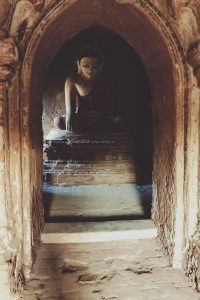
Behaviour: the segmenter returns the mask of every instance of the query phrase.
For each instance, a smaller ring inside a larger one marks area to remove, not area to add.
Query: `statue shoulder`
[[[66,79],[65,83],[65,87],[71,88],[75,85],[75,81],[73,77],[72,76],[68,76]]]

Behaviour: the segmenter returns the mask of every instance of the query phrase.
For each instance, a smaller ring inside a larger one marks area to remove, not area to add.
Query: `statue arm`
[[[66,115],[66,130],[67,132],[71,132],[72,130],[72,93],[73,83],[71,79],[69,78],[68,78],[65,83],[65,99]]]

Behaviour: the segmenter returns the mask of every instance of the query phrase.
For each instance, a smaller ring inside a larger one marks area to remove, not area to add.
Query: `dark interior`
[[[77,34],[65,43],[54,58],[49,70],[44,93],[44,110],[47,115],[51,114],[52,118],[58,113],[65,113],[64,102],[64,82],[75,66],[75,54],[81,47],[87,44],[96,46],[102,51],[104,59],[104,64],[102,76],[108,80],[112,95],[106,102],[112,101],[112,115],[121,117],[125,121],[126,125],[125,130],[129,132],[134,142],[134,162],[138,170],[143,172],[142,181],[146,183],[151,183],[152,165],[152,123],[151,100],[151,92],[148,78],[143,65],[140,60],[139,56],[129,44],[117,34],[100,26],[96,26],[85,30]],[[52,102],[58,101],[57,106],[59,106],[58,110],[48,108],[48,103]],[[61,100],[55,100],[57,94],[61,95]],[[45,123],[45,117],[43,117],[43,126]]]

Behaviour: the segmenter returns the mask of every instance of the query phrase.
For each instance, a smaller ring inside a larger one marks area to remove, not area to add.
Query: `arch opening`
[[[156,23],[143,7],[138,4],[120,4],[115,1],[109,4],[106,0],[99,4],[92,4],[87,0],[83,7],[78,1],[69,7],[60,5],[54,12],[54,17],[47,16],[47,27],[41,32],[37,31],[30,42],[22,72],[24,84],[23,99],[25,110],[27,107],[27,113],[24,117],[27,125],[26,132],[32,151],[30,151],[30,160],[26,163],[27,167],[25,172],[30,179],[31,157],[35,157],[40,163],[42,159],[41,145],[42,141],[42,126],[41,122],[42,110],[42,101],[43,86],[49,65],[58,49],[75,34],[96,24],[112,31],[125,39],[138,54],[149,77],[153,96],[153,129],[154,133],[153,168],[154,200],[153,217],[158,229],[160,237],[171,258],[181,262],[181,249],[176,248],[176,244],[182,245],[182,236],[176,241],[176,227],[177,215],[179,219],[179,231],[182,224],[182,217],[181,213],[182,201],[178,201],[183,195],[183,174],[182,170],[177,171],[177,165],[183,161],[183,145],[178,142],[184,137],[183,122],[183,106],[178,107],[184,97],[183,82],[183,69],[180,58],[175,50],[167,47],[167,38],[163,33],[164,29],[160,33]],[[84,17],[77,23],[73,21],[81,9]],[[36,194],[41,192],[41,184],[38,184]],[[32,206],[32,191],[29,192],[29,200]],[[38,164],[35,175],[42,171]],[[38,183],[32,175],[33,186]],[[35,204],[42,201],[40,196]],[[107,5],[112,5],[112,10],[108,9]],[[85,7],[89,8],[86,14]],[[178,63],[180,68],[175,68]],[[24,144],[28,143],[24,138]],[[120,15],[120,22],[117,21]],[[179,130],[179,136],[176,135]],[[57,36],[59,31],[59,39]]]
[[[44,176],[45,180],[44,193],[45,219],[47,223],[53,221],[59,223],[60,220],[68,222],[72,219],[78,222],[85,218],[72,214],[72,210],[77,209],[81,214],[89,215],[88,219],[95,220],[106,219],[107,221],[133,219],[149,219],[151,215],[152,151],[152,125],[151,96],[148,78],[139,57],[128,43],[116,34],[100,26],[95,26],[79,33],[67,42],[57,53],[49,69],[44,91],[43,106],[43,125],[45,145]],[[111,122],[102,121],[97,128],[93,127],[88,129],[67,134],[58,129],[52,129],[53,120],[56,116],[65,114],[65,105],[64,86],[66,78],[71,75],[76,64],[74,53],[87,44],[97,47],[102,53],[104,62],[102,72],[98,79],[101,84],[98,90],[97,81],[93,91],[93,101],[98,101],[96,108],[103,120],[110,118]],[[71,199],[75,199],[77,191],[70,187],[78,185],[82,196],[75,206],[75,200],[70,204]],[[121,196],[117,198],[117,193],[110,198],[110,188],[118,190],[118,194],[124,194],[124,207],[120,203]],[[65,140],[71,145],[64,150],[63,142],[59,143],[56,139]],[[95,197],[91,198],[91,189],[96,189]],[[107,197],[111,210],[104,203]],[[62,200],[63,202],[62,211],[58,212]],[[83,185],[87,191],[81,193]],[[95,212],[90,211],[96,207]],[[47,224],[44,231],[47,231]],[[92,148],[92,143],[96,144]],[[87,205],[88,209],[83,208]],[[89,153],[89,157],[85,152]]]
[[[43,106],[43,131],[44,139],[53,125],[53,120],[56,116],[65,114],[64,86],[66,78],[70,75],[76,64],[74,57],[76,52],[84,45],[92,45],[98,48],[102,53],[104,58],[103,77],[107,84],[105,92],[99,90],[99,95],[98,99],[102,106],[106,104],[109,113],[115,118],[120,118],[126,122],[127,126],[126,130],[133,136],[134,144],[135,158],[140,166],[139,169],[143,168],[143,178],[140,182],[152,183],[152,121],[151,100],[152,98],[148,78],[145,70],[138,56],[130,45],[124,40],[116,34],[111,31],[100,26],[95,26],[81,32],[68,41],[63,46],[58,52],[54,58],[49,69],[44,89]],[[123,130],[121,127],[116,125],[116,130]],[[104,128],[107,132],[109,132],[109,128]]]

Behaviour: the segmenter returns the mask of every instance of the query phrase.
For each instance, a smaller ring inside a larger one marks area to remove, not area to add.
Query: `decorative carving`
[[[0,41],[0,81],[9,81],[13,77],[14,71],[14,67],[17,65],[18,61],[18,52],[15,44],[12,38],[7,38],[5,39]]]
[[[167,0],[168,9],[169,13],[174,19],[178,19],[179,18],[181,9],[189,4],[192,0]]]
[[[200,14],[200,0],[191,0],[188,5],[188,9],[189,7],[196,18],[197,26],[198,24],[199,34],[200,32],[200,16],[199,18]]]
[[[16,37],[18,37],[20,39],[22,38],[26,30],[32,27],[35,21],[38,17],[39,16],[39,12],[36,9],[33,3],[27,0],[21,0],[16,3],[15,9],[13,13],[12,20],[10,28],[10,35]]]
[[[18,58],[17,55],[15,44],[12,38],[8,38],[1,41],[0,42],[0,65],[6,65],[10,64],[11,65],[16,64],[17,58]]]
[[[10,68],[7,66],[0,66],[0,80],[4,80],[7,81],[11,80],[12,76],[13,78],[14,71]]]
[[[45,1],[47,0],[30,0],[34,6],[37,11],[41,12],[45,6]]]
[[[7,16],[11,5],[9,1],[1,0],[0,1],[0,26],[1,28],[4,23],[5,23],[6,19]]]
[[[0,0],[0,38],[5,38],[7,34],[8,30],[9,19],[11,18],[10,16],[12,4],[11,5],[11,1]]]
[[[0,38],[4,38],[9,35],[10,32],[12,36],[16,36],[14,37],[22,38],[23,34],[25,30],[30,28],[33,24],[39,15],[40,13],[44,8],[47,0],[5,0],[0,0]]]
[[[200,87],[200,40],[193,45],[192,45],[188,52],[187,58],[189,63],[193,68],[194,72],[194,74],[196,77],[197,78],[199,87]]]
[[[10,26],[12,20],[12,16],[15,9],[16,4],[18,0],[12,0],[8,1],[0,0],[0,21],[1,19],[0,26],[0,37],[1,39],[6,37],[9,36],[9,32]]]
[[[157,25],[158,23],[165,37],[168,41],[168,43],[170,43],[175,46],[174,47],[174,51],[172,51],[174,58],[178,64],[177,60],[178,58],[182,65],[183,63],[183,69],[185,81],[186,86],[187,85],[188,79],[186,63],[187,63],[184,50],[176,31],[174,27],[168,19],[165,19],[165,26],[163,26],[163,14],[152,4],[151,0],[142,0],[139,3],[142,8],[147,11],[147,12],[152,18]],[[200,0],[196,0],[199,1],[200,1]]]

